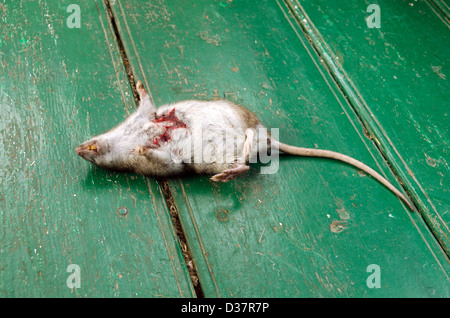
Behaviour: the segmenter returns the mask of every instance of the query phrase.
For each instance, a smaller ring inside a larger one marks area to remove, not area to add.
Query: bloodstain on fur
[[[186,124],[178,118],[175,114],[175,108],[170,111],[170,112],[159,117],[152,121],[152,122],[160,124],[164,129],[164,133],[157,137],[153,137],[153,143],[154,147],[160,147],[161,143],[165,143],[171,141],[171,132],[176,129],[183,128],[187,128]]]

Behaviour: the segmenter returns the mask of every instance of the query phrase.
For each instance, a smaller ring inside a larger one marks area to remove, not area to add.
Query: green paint
[[[282,157],[278,173],[271,175],[260,175],[260,165],[254,165],[246,176],[225,184],[216,184],[201,176],[171,180],[170,184],[206,296],[297,297],[360,297],[427,296],[448,297],[448,259],[418,213],[409,212],[392,194],[370,178],[361,176],[353,168],[328,160]],[[280,128],[280,140],[294,145],[326,148],[340,151],[355,157],[384,172],[391,181],[399,187],[389,167],[373,143],[364,136],[360,121],[329,74],[283,2],[269,1],[233,1],[226,11],[221,9],[221,1],[199,1],[195,3],[166,0],[157,8],[128,0],[121,0],[113,8],[124,45],[136,78],[143,79],[157,105],[189,98],[210,99],[217,97],[238,96],[238,101],[256,112],[268,126]],[[381,288],[369,288],[377,285],[370,268],[381,268]],[[136,15],[150,17],[145,22],[130,18]],[[221,45],[210,45],[213,37]],[[271,90],[264,88],[264,83],[270,83]]]
[[[382,14],[396,19],[382,18],[382,29],[366,29],[364,18],[355,19],[355,12],[365,14],[356,1],[334,3],[323,1],[274,1],[186,1],[164,0],[154,7],[147,1],[117,0],[112,7],[135,78],[143,80],[157,106],[178,100],[228,98],[252,109],[268,127],[279,128],[279,138],[288,144],[337,150],[359,159],[385,174],[397,187],[396,175],[403,181],[424,214],[410,213],[394,195],[369,177],[359,175],[354,168],[328,160],[282,156],[277,174],[260,175],[261,164],[254,165],[247,175],[226,184],[214,184],[204,175],[170,180],[170,186],[206,297],[449,297],[449,260],[434,234],[445,247],[448,221],[445,180],[448,172],[445,152],[449,132],[444,123],[447,99],[448,32],[439,18],[424,3],[382,3]],[[4,34],[26,34],[29,40],[18,36],[14,42],[2,39],[0,143],[0,297],[183,297],[195,295],[160,185],[155,180],[100,170],[77,157],[73,150],[79,143],[116,125],[135,109],[133,97],[103,0],[81,2],[82,29],[67,29],[66,24],[68,0],[55,4],[21,1],[5,4]],[[67,287],[66,282],[70,263],[81,267],[81,289]],[[34,23],[21,26],[20,32],[12,25],[36,15]],[[414,181],[402,165],[403,158],[418,182]],[[303,8],[311,20],[301,16]],[[364,135],[366,129],[373,138]]]
[[[361,4],[357,1],[338,2],[316,1],[292,1],[300,23],[307,29],[309,24],[314,24],[316,28],[309,28],[308,33],[317,49],[326,56],[325,61],[336,77],[355,110],[364,121],[370,134],[376,136],[382,150],[416,202],[424,218],[446,251],[450,256],[450,219],[448,198],[450,173],[447,164],[429,165],[424,158],[429,157],[435,161],[448,156],[447,152],[450,136],[448,116],[450,101],[447,93],[450,87],[446,74],[450,56],[448,45],[450,37],[447,11],[440,11],[425,2],[400,2],[380,4],[382,25],[379,29],[366,27],[364,17],[370,13],[363,13],[360,19],[349,19],[352,10]],[[336,27],[332,28],[323,27],[333,20]],[[335,56],[344,56],[346,62],[344,68],[342,62]],[[328,21],[320,12],[330,12]],[[336,41],[336,37],[343,37],[346,41]],[[439,0],[433,4],[442,4]]]
[[[5,41],[2,51],[0,99],[3,114],[0,118],[0,207],[1,215],[0,244],[0,297],[170,297],[191,296],[193,291],[167,208],[155,182],[139,176],[111,173],[94,168],[76,155],[74,149],[80,143],[95,134],[105,131],[120,122],[135,105],[117,46],[109,25],[103,1],[85,1],[83,17],[89,22],[90,29],[74,32],[66,27],[67,13],[58,9],[61,2],[39,2],[15,1],[3,4],[7,12],[16,12],[15,18],[6,14],[3,26],[5,34],[18,32],[13,26],[29,17],[50,15],[57,43],[48,31],[48,22],[23,24],[21,31],[30,36],[30,49],[23,50],[24,41]],[[71,264],[77,264],[81,270],[81,289],[68,289],[66,281],[70,274],[66,269]],[[128,214],[118,213],[118,207],[126,207]],[[63,5],[68,6],[71,1],[63,1]]]

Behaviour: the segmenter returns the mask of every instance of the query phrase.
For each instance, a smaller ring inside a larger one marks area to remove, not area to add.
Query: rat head
[[[100,135],[82,143],[79,147],[76,148],[76,153],[84,159],[102,168],[111,169],[118,169],[121,164],[120,159],[121,155],[114,149],[114,146],[111,141],[107,134],[103,134],[105,135]]]
[[[81,144],[76,150],[77,154],[86,160],[102,168],[114,170],[135,171],[138,162],[143,161],[143,156],[136,155],[135,148],[140,144],[144,144],[148,141],[148,137],[142,126],[147,123],[154,120],[156,110],[150,100],[149,96],[145,90],[141,81],[138,81],[136,86],[140,99],[140,104],[137,110],[123,122],[108,132],[95,137]]]
[[[135,170],[134,167],[136,159],[135,149],[137,145],[145,143],[148,137],[142,127],[148,120],[148,117],[143,116],[138,112],[136,112],[119,125],[106,133],[96,136],[89,140],[84,142],[75,150],[78,155],[99,167],[112,170],[125,171],[130,171]]]

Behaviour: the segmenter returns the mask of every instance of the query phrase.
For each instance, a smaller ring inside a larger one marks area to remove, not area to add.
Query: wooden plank
[[[325,1],[292,1],[301,22],[313,39],[314,44],[322,46],[326,61],[337,73],[336,79],[344,89],[352,104],[366,124],[368,129],[415,200],[423,216],[438,238],[449,256],[450,254],[450,204],[449,200],[450,178],[448,162],[450,134],[448,120],[450,105],[448,92],[450,85],[446,74],[450,60],[448,45],[450,38],[448,18],[429,1],[383,1],[379,3],[381,24],[379,28],[369,28],[364,19],[374,12],[366,12],[368,4],[357,1],[337,2],[329,3]],[[445,2],[436,1],[443,7]]]
[[[67,10],[72,1],[19,1],[1,3],[2,23],[0,45],[0,101],[2,113],[0,120],[0,275],[0,297],[169,297],[192,296],[192,287],[164,200],[156,183],[136,175],[122,175],[97,169],[78,157],[74,150],[79,143],[116,125],[136,106],[115,40],[108,21],[103,1],[79,1],[81,28],[69,28],[66,22],[73,11]],[[76,270],[67,267],[72,264],[79,265],[81,288],[68,288],[67,280]]]
[[[448,259],[418,213],[409,212],[394,195],[370,178],[362,176],[353,168],[328,160],[282,157],[276,174],[260,175],[261,165],[255,165],[247,175],[226,184],[212,183],[206,176],[193,176],[181,180],[173,179],[170,183],[204,291],[206,296],[296,297],[315,296],[319,297],[354,296],[374,297],[411,296],[449,297]],[[135,75],[149,87],[156,105],[190,98],[205,99],[224,97],[243,104],[255,111],[266,124],[279,129],[280,140],[291,144],[332,149],[356,157],[381,171],[395,184],[399,186],[374,144],[364,134],[364,129],[352,109],[333,82],[282,2],[270,1],[209,1],[183,2],[171,0],[145,1],[117,0],[112,6],[124,45]],[[381,270],[380,288],[371,288],[369,275],[376,264]]]

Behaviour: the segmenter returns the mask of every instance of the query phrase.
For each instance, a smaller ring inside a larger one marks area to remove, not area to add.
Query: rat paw
[[[249,159],[252,146],[252,143],[246,141],[244,145],[243,156],[245,161],[248,162]]]
[[[243,156],[245,161],[248,161],[253,144],[254,135],[254,131],[250,128],[245,131],[246,138],[244,143]]]
[[[147,95],[147,93],[145,89],[144,88],[142,81],[138,80],[138,82],[136,84],[136,88],[140,96],[141,100]]]
[[[139,155],[144,155],[148,150],[148,148],[144,146],[141,146],[140,144],[135,148],[134,152]]]
[[[217,174],[211,177],[210,180],[217,182],[227,182],[233,179],[229,177],[228,173],[224,172],[223,173]]]
[[[214,175],[209,179],[216,182],[227,182],[248,171],[250,167],[246,165],[241,164],[236,167],[232,169],[224,170],[222,173]]]

